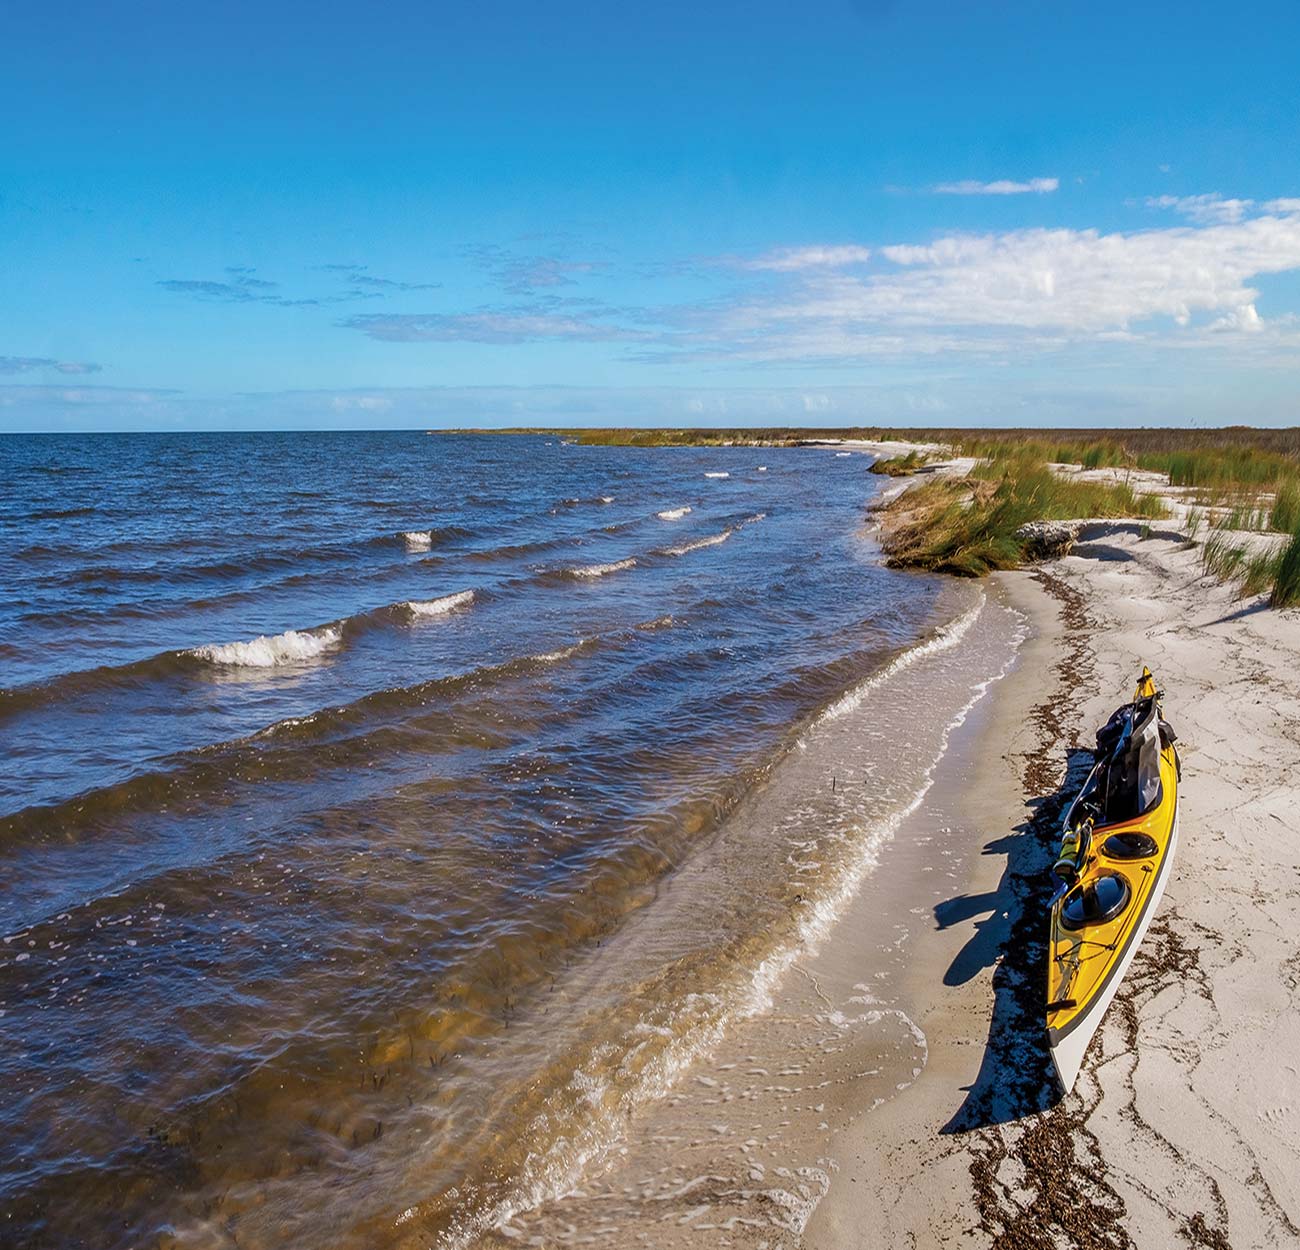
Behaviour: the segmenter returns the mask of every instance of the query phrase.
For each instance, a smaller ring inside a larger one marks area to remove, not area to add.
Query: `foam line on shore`
[[[628,1119],[638,1106],[668,1096],[689,1067],[715,1050],[728,1030],[738,1022],[771,1010],[779,984],[798,961],[814,953],[829,935],[879,860],[880,854],[905,821],[920,808],[930,790],[951,738],[991,687],[1009,672],[1027,632],[1027,621],[1019,612],[1009,611],[1015,622],[1013,645],[1001,667],[971,687],[969,696],[947,721],[934,755],[908,802],[862,827],[845,859],[836,866],[825,889],[806,900],[789,938],[760,961],[747,978],[716,993],[692,993],[678,1006],[673,1023],[686,1025],[680,1031],[644,1022],[636,1027],[645,1033],[636,1050],[667,1037],[660,1050],[645,1060],[636,1083],[608,1112],[557,1138],[558,1149],[547,1155],[532,1154],[511,1192],[479,1209],[466,1212],[439,1242],[450,1250],[467,1250],[485,1234],[502,1228],[515,1217],[577,1188],[590,1169],[622,1138]],[[877,680],[856,687],[844,712],[857,708],[870,691],[924,658],[954,647],[965,637],[987,605],[982,591],[978,603],[933,637],[897,658],[877,674]],[[610,1058],[603,1050],[574,1072],[568,1086],[595,1107],[607,1083],[599,1067]],[[544,1138],[553,1127],[546,1115],[523,1131]],[[405,1210],[394,1219],[398,1228],[420,1217],[419,1206]],[[925,1037],[910,1018],[906,1022],[921,1046]],[[801,1227],[813,1215],[814,1201],[802,1215]],[[828,717],[815,720],[812,730],[827,728]]]

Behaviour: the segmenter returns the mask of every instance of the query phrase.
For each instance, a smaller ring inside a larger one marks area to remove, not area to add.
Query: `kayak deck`
[[[1086,1050],[1151,921],[1164,888],[1177,840],[1179,761],[1172,741],[1162,742],[1159,757],[1160,798],[1150,810],[1134,818],[1093,827],[1089,852],[1071,888],[1055,900],[1051,909],[1046,991],[1046,1020],[1049,1044],[1059,1080],[1067,1093],[1072,1087]]]

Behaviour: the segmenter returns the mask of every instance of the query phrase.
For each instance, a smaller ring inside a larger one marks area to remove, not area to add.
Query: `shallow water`
[[[388,433],[10,438],[0,446],[7,495],[0,502],[0,734],[9,766],[0,780],[0,1027],[0,1198],[14,1245],[380,1246],[473,1236],[600,1147],[609,1126],[666,1078],[677,1055],[726,1023],[727,986],[774,956],[792,897],[860,854],[849,829],[829,829],[817,859],[774,837],[736,838],[738,814],[790,751],[861,700],[862,684],[952,614],[934,581],[883,570],[860,525],[875,485],[864,458],[818,449],[614,449],[570,447],[555,439]],[[670,925],[659,891],[671,872],[699,863],[730,829],[728,867],[691,925]],[[654,917],[666,917],[633,960],[617,951],[629,916]]]

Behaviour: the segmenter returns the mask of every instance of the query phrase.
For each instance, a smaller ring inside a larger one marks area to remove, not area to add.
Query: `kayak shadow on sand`
[[[1044,968],[1047,955],[1047,909],[1056,884],[1050,870],[1059,841],[1060,822],[1066,806],[1078,790],[1093,762],[1093,753],[1083,748],[1068,751],[1066,774],[1056,793],[1030,801],[1031,818],[985,846],[984,854],[1007,856],[997,889],[981,894],[956,896],[935,906],[935,918],[940,929],[974,920],[974,932],[945,971],[944,985],[955,986],[968,982],[985,968],[993,967],[994,1004],[981,1067],[962,1104],[941,1131],[948,1135],[1012,1121],[1054,1105],[1062,1097],[1052,1069],[1044,1025]]]

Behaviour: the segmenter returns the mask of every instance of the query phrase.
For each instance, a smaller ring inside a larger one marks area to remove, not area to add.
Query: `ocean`
[[[6,763],[0,790],[0,1198],[6,1246],[361,1248],[466,1244],[575,1178],[738,1012],[761,1009],[762,987],[809,931],[808,919],[866,872],[881,824],[916,801],[941,740],[910,750],[906,734],[930,716],[925,699],[891,677],[962,638],[983,603],[930,577],[884,569],[864,519],[879,485],[866,456],[828,447],[622,448],[580,446],[559,436],[380,433],[11,436],[0,442],[0,735]],[[846,770],[825,787],[826,737],[857,716]],[[978,680],[952,661],[953,707]]]

